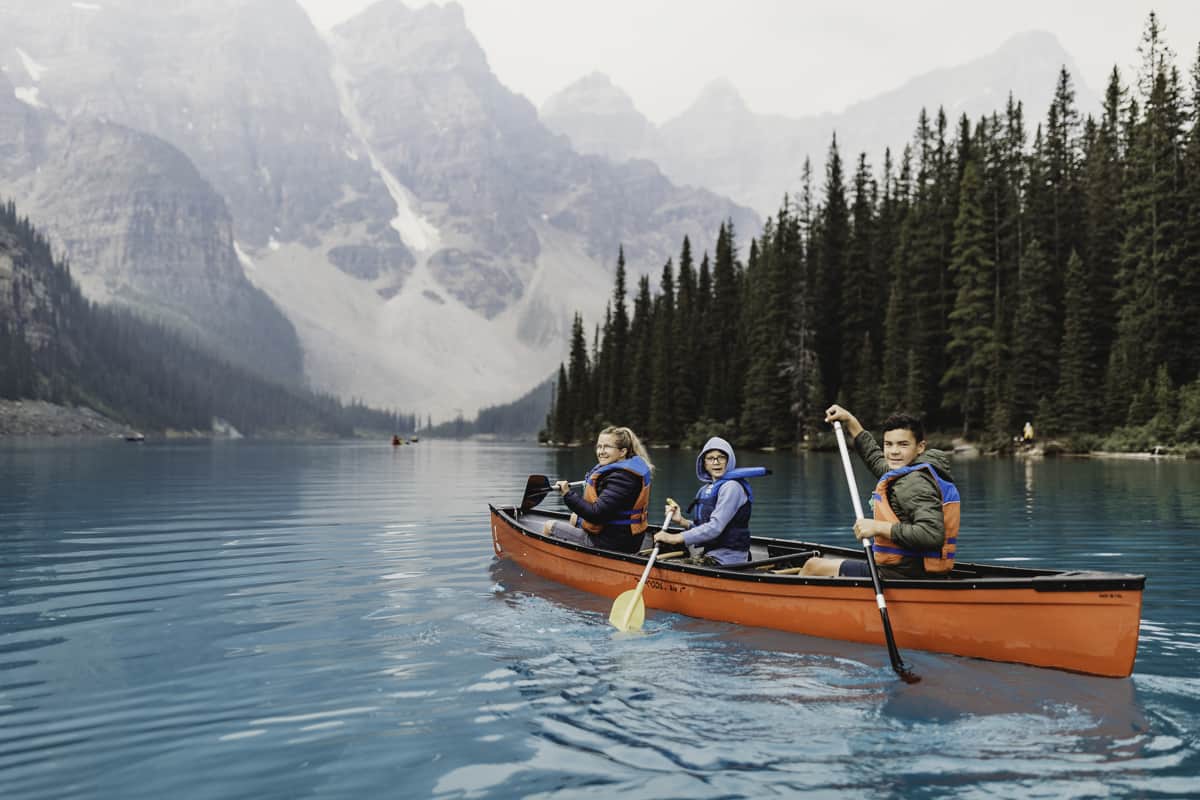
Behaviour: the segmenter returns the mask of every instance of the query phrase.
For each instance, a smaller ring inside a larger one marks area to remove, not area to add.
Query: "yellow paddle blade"
[[[641,629],[645,618],[645,606],[639,589],[632,589],[624,592],[615,599],[609,618],[610,623],[619,630],[623,632],[636,631]]]

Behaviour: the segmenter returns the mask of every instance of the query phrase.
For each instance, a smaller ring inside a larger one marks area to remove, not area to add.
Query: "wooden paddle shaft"
[[[622,631],[626,630],[635,608],[641,600],[641,596],[649,573],[658,555],[660,545],[656,542],[635,590],[634,596],[628,607],[620,628]],[[666,530],[673,515],[673,509],[668,505],[661,529]]]

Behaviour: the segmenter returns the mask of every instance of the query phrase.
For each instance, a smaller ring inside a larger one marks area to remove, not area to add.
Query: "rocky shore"
[[[42,401],[0,399],[0,437],[122,437],[131,431],[126,425],[112,420],[87,407],[62,406]]]

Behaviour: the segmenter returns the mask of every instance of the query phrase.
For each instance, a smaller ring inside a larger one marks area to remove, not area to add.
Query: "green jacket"
[[[944,541],[944,524],[941,495],[932,478],[923,471],[908,474],[893,482],[889,488],[889,503],[901,521],[892,525],[890,538],[903,548],[918,551],[939,551]],[[877,479],[889,471],[881,449],[871,434],[865,430],[855,438],[854,444],[857,452]],[[922,559],[905,557],[897,566],[879,568],[883,577],[907,577],[914,578],[935,577],[925,572]],[[912,463],[930,463],[946,481],[953,482],[947,452],[935,449],[928,449]]]

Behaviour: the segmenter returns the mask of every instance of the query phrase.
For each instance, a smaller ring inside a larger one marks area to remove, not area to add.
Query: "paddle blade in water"
[[[622,632],[636,631],[641,629],[645,619],[645,607],[639,589],[632,589],[624,592],[617,597],[611,610],[609,620],[612,625]]]

